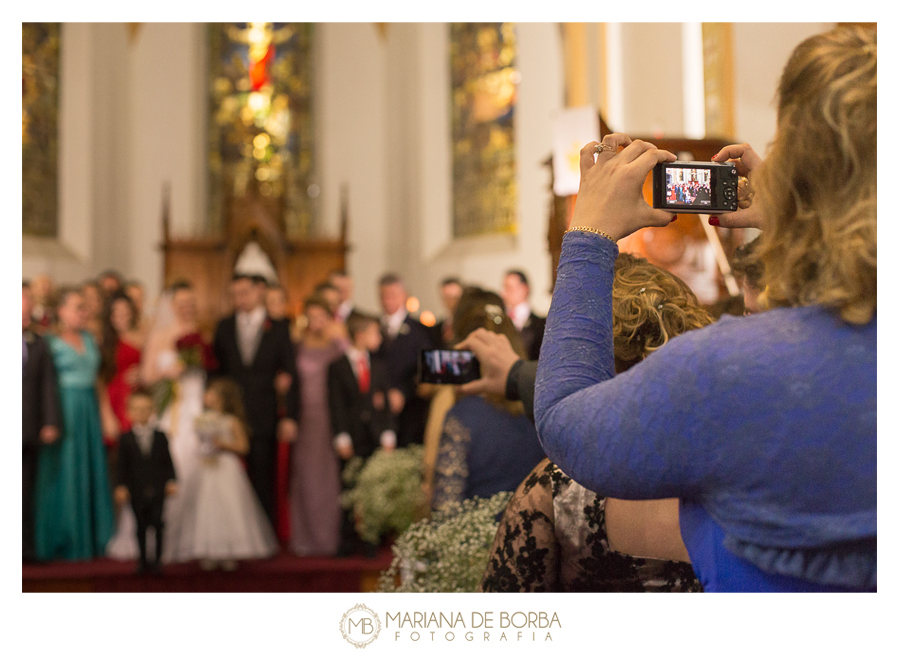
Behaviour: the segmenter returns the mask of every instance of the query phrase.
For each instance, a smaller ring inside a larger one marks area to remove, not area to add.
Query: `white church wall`
[[[609,125],[612,130],[647,137],[660,134],[666,137],[679,137],[684,135],[683,80],[682,61],[682,32],[680,23],[621,23],[621,57],[623,72],[623,126]]]
[[[158,292],[162,283],[163,256],[159,246],[162,240],[162,197],[164,184],[170,184],[170,227],[173,237],[189,237],[198,233],[205,219],[205,146],[206,80],[204,59],[205,25],[188,23],[144,23],[129,50],[129,77],[128,116],[130,140],[127,155],[129,174],[130,237],[128,247],[131,274],[144,281],[151,296]]]
[[[835,23],[733,23],[735,75],[735,110],[736,140],[750,144],[759,154],[764,155],[775,134],[777,118],[775,95],[782,71],[793,49],[807,37],[832,29]]]
[[[127,276],[131,268],[130,250],[124,246],[129,245],[133,224],[130,220],[128,190],[131,165],[128,157],[131,140],[128,112],[129,91],[128,48],[128,32],[120,23],[92,24],[94,52],[92,84],[94,91],[92,118],[93,152],[93,217],[92,238],[94,246],[94,266],[97,271],[111,267],[119,270]]]
[[[347,185],[349,218],[347,269],[356,280],[355,302],[363,308],[375,311],[378,307],[376,290],[368,281],[386,268],[387,228],[392,224],[387,204],[388,181],[393,173],[388,159],[387,110],[387,45],[372,23],[324,23],[316,26],[316,112],[317,158],[321,192],[319,211],[320,233],[335,238],[339,233],[341,185]]]

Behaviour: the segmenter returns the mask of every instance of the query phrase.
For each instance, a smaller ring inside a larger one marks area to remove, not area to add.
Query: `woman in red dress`
[[[135,305],[127,295],[121,292],[111,294],[106,304],[102,316],[102,327],[100,379],[105,386],[105,394],[101,400],[101,415],[115,418],[111,423],[106,423],[103,427],[117,427],[117,433],[105,429],[103,441],[106,446],[108,471],[112,479],[117,471],[118,434],[129,431],[131,424],[127,416],[127,400],[132,390],[138,384],[142,349],[142,340],[137,325],[137,314]],[[116,532],[107,545],[107,556],[128,560],[137,558],[136,525],[128,505],[116,510],[117,522]]]
[[[103,317],[103,331],[101,349],[102,357],[101,374],[102,380],[106,383],[110,406],[118,422],[120,431],[125,432],[131,428],[126,411],[128,396],[138,382],[141,353],[141,338],[136,324],[137,314],[133,301],[125,293],[114,293],[107,303]],[[117,437],[104,437],[114,443]]]

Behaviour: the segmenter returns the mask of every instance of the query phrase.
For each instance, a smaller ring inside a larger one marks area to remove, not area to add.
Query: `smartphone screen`
[[[435,349],[433,350],[421,350],[419,357],[419,381],[423,383],[444,384],[461,384],[480,379],[480,367],[474,353],[468,350],[457,350]]]

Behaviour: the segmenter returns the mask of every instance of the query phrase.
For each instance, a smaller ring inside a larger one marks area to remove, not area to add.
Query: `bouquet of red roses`
[[[202,337],[198,332],[194,332],[181,337],[176,343],[176,349],[180,358],[186,369],[195,368],[202,368],[208,370],[213,370],[216,366],[216,360],[209,344],[204,341]]]
[[[210,345],[206,343],[197,331],[186,335],[177,340],[175,345],[178,357],[186,370],[197,368],[212,370],[218,366]],[[177,394],[177,383],[174,379],[164,378],[151,387],[157,413],[161,414],[175,398]]]

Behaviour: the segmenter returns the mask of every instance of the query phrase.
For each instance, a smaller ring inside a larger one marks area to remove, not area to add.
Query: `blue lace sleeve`
[[[695,368],[681,367],[691,359],[692,350],[676,348],[674,340],[662,350],[626,372],[614,377],[612,318],[612,286],[617,246],[607,239],[589,233],[573,232],[564,237],[556,284],[539,361],[535,395],[535,417],[541,443],[547,455],[568,475],[590,490],[614,497],[642,499],[685,496],[697,493],[701,482],[712,475],[707,467],[711,455],[705,454],[695,428],[702,425],[709,431],[705,410],[696,408],[697,397],[706,397],[703,383],[691,384],[673,373],[693,372]],[[671,409],[694,409],[697,414],[671,414]]]

